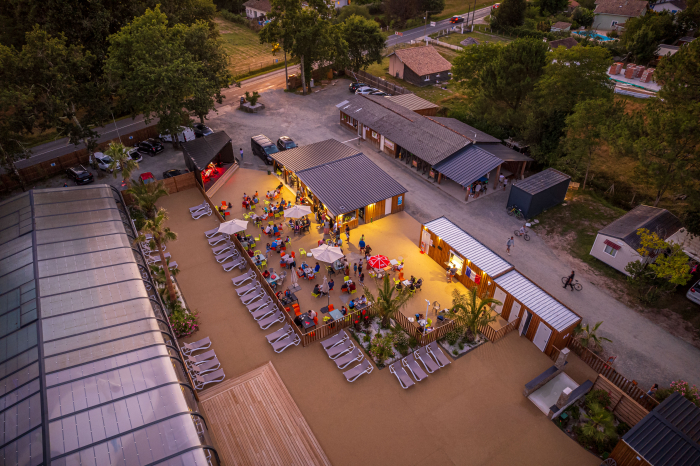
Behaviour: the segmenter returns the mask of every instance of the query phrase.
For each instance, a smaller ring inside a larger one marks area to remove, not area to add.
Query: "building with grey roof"
[[[563,202],[566,195],[571,177],[553,168],[549,168],[545,170],[520,181],[515,182],[510,191],[507,206],[514,206],[519,208],[525,218],[528,219],[533,218],[542,212]]]

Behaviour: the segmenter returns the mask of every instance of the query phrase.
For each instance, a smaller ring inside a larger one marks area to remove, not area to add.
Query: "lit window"
[[[604,251],[606,253],[614,257],[616,256],[617,250],[612,247],[608,245],[606,245]]]

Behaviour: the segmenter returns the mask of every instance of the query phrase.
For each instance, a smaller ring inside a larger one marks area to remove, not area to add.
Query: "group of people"
[[[289,228],[293,230],[295,234],[297,234],[305,230],[305,229],[309,229],[311,224],[307,217],[295,220],[290,218],[288,224]]]
[[[466,196],[466,200],[472,197],[477,199],[481,194],[486,192],[487,188],[487,184],[480,181],[476,181],[470,185],[465,188],[467,192]]]
[[[409,280],[408,279],[409,283],[407,286],[408,290],[412,292],[416,291],[418,288],[419,290],[422,285],[423,281],[422,278],[418,279],[417,279],[412,275]],[[395,286],[399,290],[403,289],[404,285],[401,281]]]
[[[280,196],[281,190],[283,186],[283,183],[280,183],[275,190],[271,191],[267,191],[266,195],[267,199],[275,199]]]
[[[243,196],[242,206],[247,210],[252,210],[259,201],[258,192],[256,191],[252,197],[244,193]]]

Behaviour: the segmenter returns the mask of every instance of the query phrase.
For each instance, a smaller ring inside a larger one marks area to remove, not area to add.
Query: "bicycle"
[[[519,219],[521,219],[524,217],[521,210],[516,206],[514,205],[509,207],[508,206],[507,212],[510,217],[514,216]]]
[[[515,236],[521,236],[527,241],[531,240],[530,239],[530,237],[527,232],[527,231],[521,234],[520,231],[521,230],[515,230],[514,233]]]
[[[577,291],[581,291],[582,289],[582,285],[577,281],[579,280],[574,279],[572,282],[573,288]],[[562,282],[565,286],[567,282],[569,277],[567,276],[563,277],[562,278]]]

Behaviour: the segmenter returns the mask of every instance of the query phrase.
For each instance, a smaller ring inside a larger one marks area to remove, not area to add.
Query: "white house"
[[[673,240],[670,238],[682,229],[682,225],[679,219],[665,209],[658,208],[644,205],[640,205],[602,229],[598,233],[590,254],[600,260],[614,268],[626,274],[625,267],[628,263],[639,260],[641,256],[636,252],[640,245],[640,238],[637,232],[641,227],[656,233],[665,240]]]
[[[679,13],[683,11],[687,8],[687,4],[686,0],[660,0],[659,2],[654,4],[654,5],[651,9],[657,12],[667,11],[674,14]]]
[[[630,18],[638,17],[644,15],[647,9],[648,1],[632,0],[595,0],[594,21],[591,29],[602,31],[608,31],[615,30],[617,26],[625,23]]]
[[[243,4],[246,10],[246,16],[250,19],[254,19],[267,16],[271,10],[271,5],[269,0],[249,0]]]

